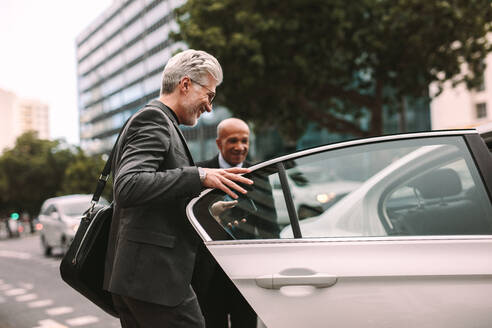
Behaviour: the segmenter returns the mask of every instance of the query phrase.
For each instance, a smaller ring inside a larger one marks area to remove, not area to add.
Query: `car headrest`
[[[426,199],[446,197],[459,194],[462,190],[462,185],[458,173],[449,168],[444,168],[442,169],[438,169],[425,174],[412,181],[409,185],[417,189],[422,197]]]

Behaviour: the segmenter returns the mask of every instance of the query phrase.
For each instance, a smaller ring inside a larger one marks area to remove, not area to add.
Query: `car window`
[[[235,200],[221,191],[214,190],[201,199],[193,208],[195,216],[211,237],[216,240],[233,239],[274,239],[279,238],[279,231],[289,224],[290,225],[284,198],[278,176],[278,170],[274,167],[267,167],[244,175],[253,180],[254,184],[250,186],[242,186],[249,191],[246,195],[239,194],[239,198]],[[282,217],[283,221],[277,219]]]
[[[245,186],[249,191],[247,195],[241,195],[236,203],[221,191],[214,190],[200,199],[193,208],[193,212],[202,226],[213,240],[242,239],[293,238],[298,224],[302,238],[372,237],[393,236],[492,234],[492,205],[463,137],[442,137],[406,139],[359,145],[313,153],[288,160],[257,170],[246,175],[255,181],[254,186]],[[285,169],[286,181],[281,181],[278,166]],[[291,204],[292,213],[287,212],[287,204]]]
[[[478,172],[463,139],[459,137],[440,137],[431,139],[411,139],[358,146],[320,153],[296,159],[287,170],[288,176],[302,176],[303,186],[289,180],[289,185],[300,222],[302,237],[398,236],[403,235],[447,235],[492,234],[492,211],[491,204]],[[281,233],[281,237],[293,237],[292,229],[287,225]],[[316,175],[316,179],[309,178]]]
[[[487,203],[483,202],[477,191],[478,189],[464,158],[459,158],[455,160],[433,168],[405,182],[394,189],[388,196],[382,208],[382,214],[389,224],[387,229],[391,235],[426,235],[469,234],[491,234],[490,214],[487,218],[488,208]]]
[[[39,214],[42,215],[47,215],[49,206],[48,206],[45,204],[43,204]]]

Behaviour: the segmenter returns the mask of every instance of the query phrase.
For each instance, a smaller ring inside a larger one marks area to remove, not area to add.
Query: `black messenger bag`
[[[69,285],[103,310],[113,316],[118,317],[112,301],[111,293],[103,289],[105,260],[113,211],[113,204],[105,206],[98,205],[99,199],[103,191],[110,173],[113,155],[120,136],[119,135],[102,172],[98,180],[96,190],[93,195],[90,207],[84,214],[74,238],[63,258],[60,265],[60,271],[62,279]],[[128,122],[127,120],[121,131],[123,131]]]

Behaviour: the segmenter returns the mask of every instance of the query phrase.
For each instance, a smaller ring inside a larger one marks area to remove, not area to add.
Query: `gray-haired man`
[[[253,182],[238,175],[249,171],[241,168],[223,169],[196,168],[178,124],[195,125],[200,115],[206,111],[211,112],[216,88],[222,81],[222,71],[219,63],[214,57],[204,51],[188,50],[176,55],[169,60],[163,72],[161,94],[157,100],[152,101],[134,115],[125,128],[116,147],[113,163],[114,189],[114,211],[107,256],[104,288],[111,292],[123,327],[204,327],[204,321],[195,296],[190,284],[198,241],[185,216],[185,206],[190,198],[198,195],[203,187],[220,189],[236,198],[234,190],[245,193],[244,189],[237,185],[235,181],[249,184]]]

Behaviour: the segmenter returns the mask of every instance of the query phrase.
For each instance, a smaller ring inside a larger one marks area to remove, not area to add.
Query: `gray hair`
[[[168,94],[172,93],[182,78],[186,76],[195,81],[201,84],[207,84],[207,73],[211,75],[216,81],[218,86],[222,82],[223,78],[222,69],[217,59],[208,53],[204,51],[189,49],[172,56],[167,63],[163,71],[162,78],[162,82],[160,94]]]

